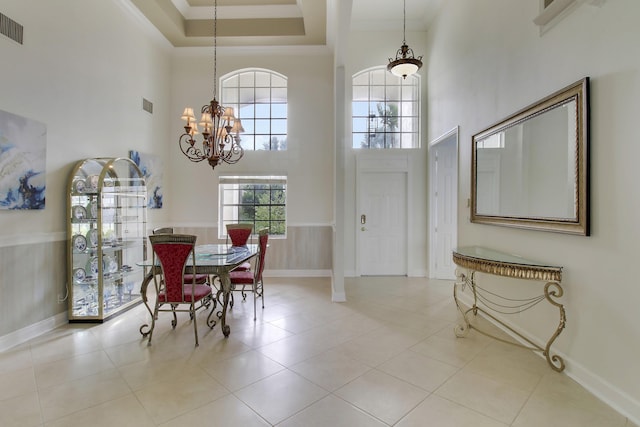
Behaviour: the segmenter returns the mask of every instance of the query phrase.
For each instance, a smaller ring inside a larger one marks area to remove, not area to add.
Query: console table
[[[454,285],[454,298],[457,308],[462,313],[463,323],[456,326],[455,330],[456,336],[461,337],[465,336],[471,328],[483,334],[507,343],[542,352],[551,368],[559,372],[563,371],[565,367],[563,359],[557,355],[551,355],[551,346],[565,327],[566,317],[564,306],[556,300],[563,296],[563,290],[560,284],[562,277],[562,267],[549,265],[530,260],[514,255],[504,253],[478,246],[456,248],[453,252],[453,262],[466,271],[456,269],[456,275],[457,279]],[[555,331],[543,347],[535,343],[496,317],[491,313],[510,314],[515,314],[532,308],[542,301],[547,301],[559,309],[559,322]],[[542,294],[527,299],[514,299],[499,295],[481,288],[476,282],[475,277],[476,272],[513,278],[545,282]],[[478,315],[478,311],[483,313],[521,338],[530,345],[521,344],[508,341],[481,330],[470,322],[469,315]],[[458,287],[463,291],[467,285],[471,288],[473,295],[473,305],[465,310],[458,299]]]

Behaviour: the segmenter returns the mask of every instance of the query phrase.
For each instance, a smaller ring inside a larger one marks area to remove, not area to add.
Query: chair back
[[[244,246],[246,245],[253,230],[253,224],[243,223],[237,224],[226,224],[227,235],[231,242],[232,246]]]
[[[174,231],[173,227],[161,227],[153,229],[152,233],[155,234],[173,234],[174,232]]]
[[[268,232],[269,230],[266,228],[259,231],[258,246],[258,251],[257,264],[255,267],[255,281],[262,281],[262,274],[264,269],[266,252],[269,234],[268,236]]]
[[[195,258],[194,249],[197,236],[193,235],[173,234],[156,234],[149,236],[154,255],[154,265],[158,262],[162,271],[163,280],[159,281],[156,280],[156,291],[160,293],[161,282],[164,287],[165,302],[185,302],[183,285],[185,268],[190,255],[192,255],[193,270],[195,271]],[[184,285],[195,287],[195,282],[192,278],[193,283]]]

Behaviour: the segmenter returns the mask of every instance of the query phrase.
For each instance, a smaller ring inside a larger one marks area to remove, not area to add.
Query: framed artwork
[[[42,123],[4,111],[0,110],[0,209],[14,210],[33,209],[45,209],[46,174],[46,125]]]
[[[160,156],[144,153],[134,150],[130,150],[129,155],[130,159],[133,160],[141,171],[145,178],[148,194],[148,200],[147,207],[151,209],[157,209],[162,208],[163,204],[162,181],[162,161]]]

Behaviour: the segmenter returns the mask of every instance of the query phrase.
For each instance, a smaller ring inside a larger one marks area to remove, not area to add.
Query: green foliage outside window
[[[241,194],[239,208],[239,222],[246,223],[253,223],[255,232],[261,229],[268,228],[271,235],[285,235],[286,221],[285,223],[286,190],[285,185],[279,184],[243,184],[238,187]]]

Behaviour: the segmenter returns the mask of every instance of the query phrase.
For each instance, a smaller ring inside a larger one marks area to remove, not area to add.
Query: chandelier
[[[201,144],[197,143],[196,136],[199,132],[193,110],[189,107],[185,108],[181,118],[186,121],[184,132],[179,139],[179,145],[182,152],[190,161],[195,162],[208,161],[209,165],[213,168],[222,163],[235,164],[242,158],[244,151],[240,144],[239,134],[244,131],[239,118],[235,118],[233,107],[223,107],[217,100],[217,0],[214,0],[214,80],[213,99],[201,108],[201,118],[199,124],[202,137]]]
[[[413,51],[406,43],[406,0],[403,0],[403,7],[404,18],[403,25],[403,42],[401,48],[397,50],[395,60],[389,57],[389,62],[387,68],[391,73],[404,79],[409,75],[416,73],[422,66],[422,55],[415,59]]]

